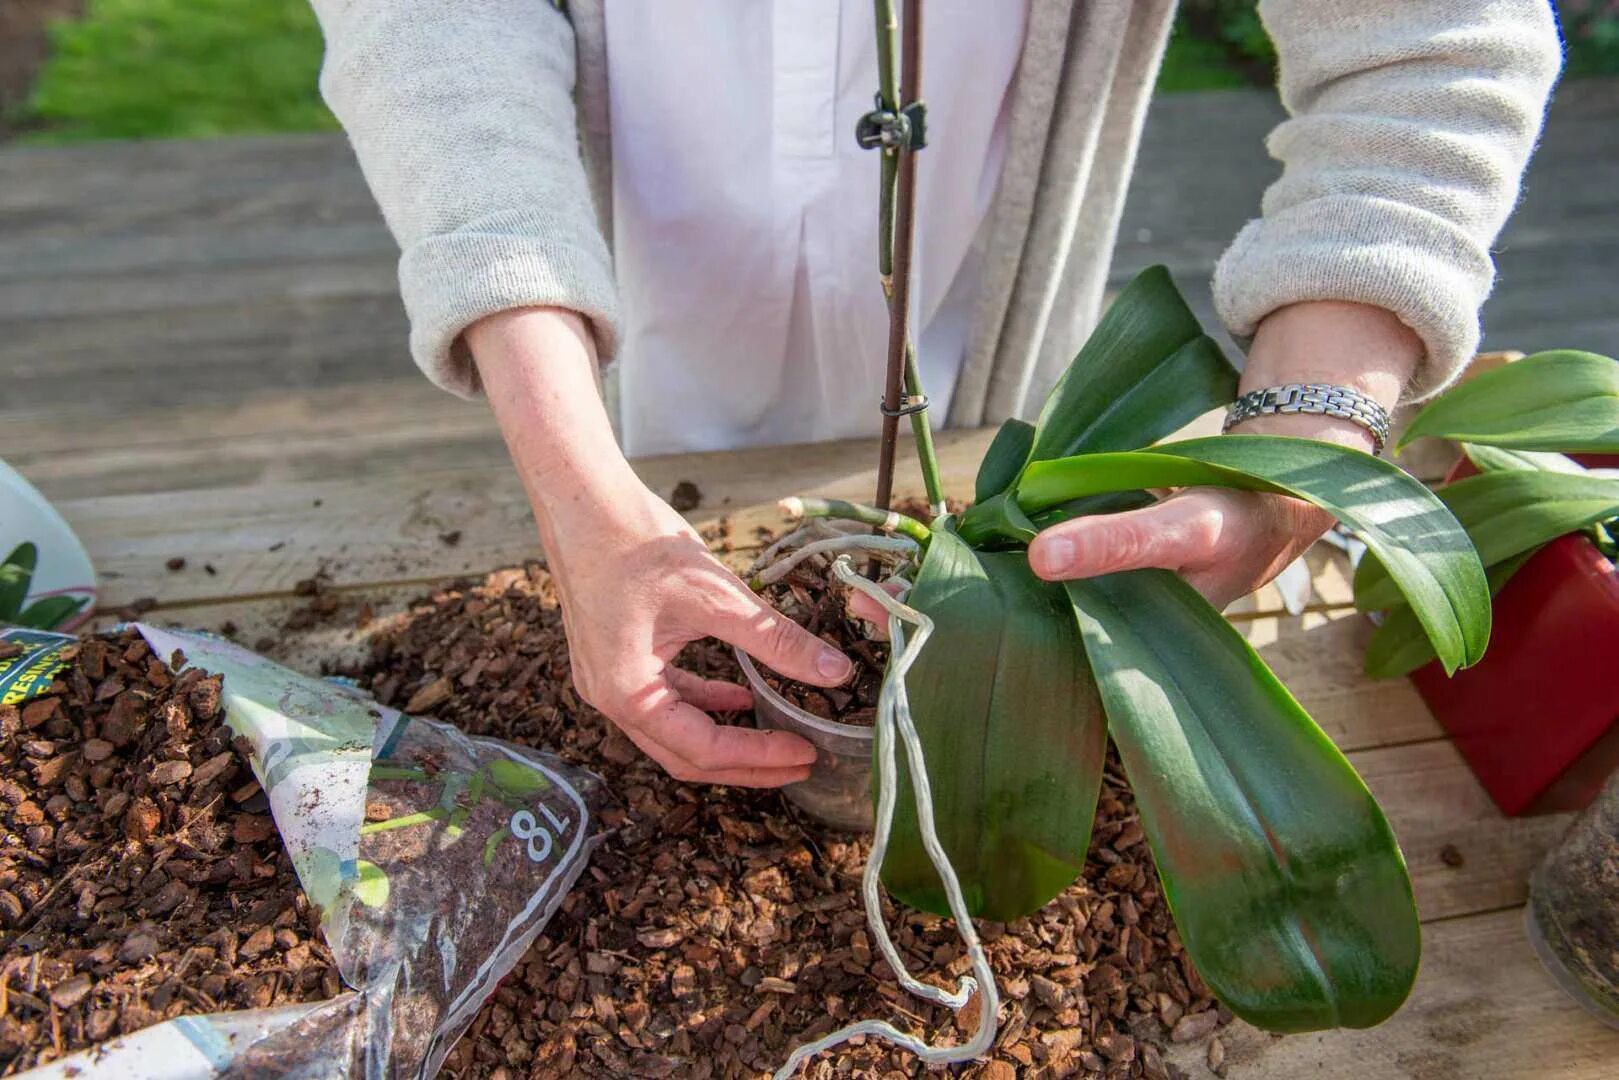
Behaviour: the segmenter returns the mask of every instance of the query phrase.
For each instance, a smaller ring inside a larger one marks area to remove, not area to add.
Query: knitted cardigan
[[[1452,380],[1479,343],[1479,310],[1494,281],[1490,246],[1514,204],[1562,54],[1547,0],[1262,0],[1259,12],[1279,54],[1279,91],[1289,117],[1270,134],[1267,147],[1284,168],[1263,198],[1262,215],[1243,228],[1217,265],[1213,290],[1219,316],[1243,343],[1268,313],[1293,302],[1327,299],[1375,304],[1396,314],[1427,346],[1407,396],[1431,395]],[[416,361],[435,382],[462,395],[479,390],[461,332],[483,316],[519,306],[560,306],[588,317],[605,363],[619,340],[611,246],[611,167],[603,0],[571,0],[565,13],[541,0],[313,0],[328,44],[320,88],[343,125],[402,253],[398,272]],[[1032,0],[1012,96],[1006,164],[983,233],[985,278],[948,419],[952,425],[982,425],[1037,408],[1098,316],[1118,224],[1149,98],[1173,17],[1173,0]]]

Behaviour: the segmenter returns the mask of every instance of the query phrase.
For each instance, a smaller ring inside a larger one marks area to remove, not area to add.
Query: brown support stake
[[[892,292],[886,379],[883,401],[884,411],[876,492],[873,505],[884,510],[890,508],[899,420],[897,413],[903,402],[903,383],[909,327],[910,270],[913,246],[916,163],[914,149],[903,148],[898,151],[894,223]],[[905,0],[902,33],[899,109],[903,109],[920,99],[921,71],[921,0]]]

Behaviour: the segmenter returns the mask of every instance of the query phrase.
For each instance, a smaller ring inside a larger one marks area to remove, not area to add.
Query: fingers
[[[794,734],[718,724],[684,695],[689,693],[712,708],[732,709],[751,705],[751,695],[744,687],[700,677],[671,668],[640,673],[624,672],[629,684],[640,688],[619,693],[608,687],[600,700],[592,702],[639,747],[675,778],[687,782],[770,788],[806,779],[817,754],[814,746]]]
[[[754,787],[772,787],[805,779],[816,756],[815,747],[792,733],[721,725],[670,691],[650,697],[645,706],[628,714],[622,724],[627,734],[675,778],[687,782],[720,783]]]
[[[1225,555],[1232,539],[1228,524],[1229,506],[1222,493],[1188,492],[1139,510],[1071,520],[1045,530],[1029,545],[1030,566],[1039,577],[1053,582],[1150,567],[1174,570],[1207,564]]]
[[[753,708],[753,694],[747,687],[726,681],[706,679],[672,666],[666,669],[665,675],[671,685],[681,698],[701,711],[732,712]]]
[[[752,657],[786,677],[813,685],[827,687],[840,685],[853,674],[853,665],[847,657],[765,603],[737,581],[734,588],[728,589],[710,613],[705,630],[714,636],[745,651]]]
[[[880,603],[863,591],[854,588],[849,594],[847,608],[851,616],[874,624],[880,628],[886,628],[888,615]],[[887,583],[880,586],[891,595],[898,595],[902,587],[896,583]]]

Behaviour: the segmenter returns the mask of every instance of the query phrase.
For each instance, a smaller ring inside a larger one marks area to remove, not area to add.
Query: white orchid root
[[[860,551],[876,554],[898,554],[908,558],[917,554],[920,549],[916,541],[906,537],[888,537],[868,535],[838,535],[808,543],[788,556],[751,575],[748,585],[756,591],[781,580],[798,564],[815,557],[839,552]]]
[[[879,791],[874,838],[862,879],[862,893],[872,937],[902,986],[914,995],[960,1012],[979,994],[977,1027],[971,1041],[953,1046],[934,1047],[884,1021],[865,1019],[796,1048],[775,1075],[777,1080],[789,1080],[803,1064],[820,1052],[860,1036],[875,1036],[911,1052],[926,1064],[947,1064],[979,1059],[990,1050],[997,1030],[999,1001],[993,974],[974,927],[957,876],[936,834],[931,793],[921,745],[912,719],[904,680],[933,630],[932,619],[895,598],[854,570],[847,556],[839,556],[832,568],[837,580],[868,595],[887,611],[893,658],[879,691],[875,730]],[[950,908],[970,958],[973,975],[963,977],[954,993],[923,983],[910,975],[893,944],[881,916],[879,891],[880,873],[890,835],[897,796],[896,736],[904,742],[923,844],[944,885]],[[904,630],[908,622],[918,629],[907,642]]]

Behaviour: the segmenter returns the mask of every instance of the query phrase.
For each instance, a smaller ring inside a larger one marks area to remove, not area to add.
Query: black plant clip
[[[897,111],[886,109],[878,96],[876,108],[859,119],[856,131],[857,144],[864,149],[887,149],[918,150],[926,146],[926,102],[916,101]]]
[[[917,394],[908,396],[902,399],[902,404],[893,410],[889,409],[886,404],[880,401],[879,406],[881,411],[885,416],[898,417],[910,415],[924,411],[929,407],[930,402],[927,394]]]

